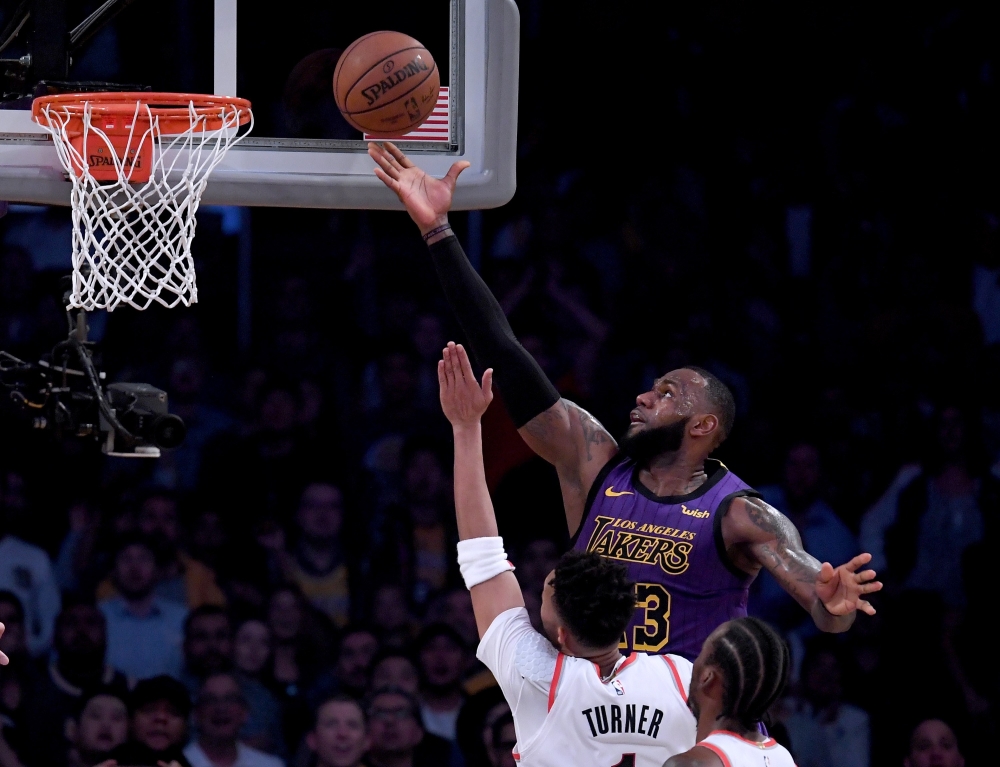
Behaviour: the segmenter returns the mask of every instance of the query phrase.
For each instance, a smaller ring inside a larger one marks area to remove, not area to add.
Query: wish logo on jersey
[[[639,525],[634,521],[605,516],[597,516],[595,529],[585,549],[605,557],[640,564],[658,565],[666,574],[677,575],[685,572],[689,565],[689,555],[693,548],[694,532],[667,527],[647,524]]]

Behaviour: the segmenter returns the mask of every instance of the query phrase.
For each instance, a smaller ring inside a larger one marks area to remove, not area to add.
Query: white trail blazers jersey
[[[759,742],[748,740],[732,732],[717,729],[697,744],[714,752],[721,760],[725,767],[796,767],[791,754],[772,738]]]
[[[546,639],[532,628],[526,611],[521,607],[500,614],[483,637],[477,655],[494,673],[512,710],[518,739],[514,757],[522,767],[661,767],[667,759],[695,745],[696,723],[686,703],[692,663],[678,656],[634,653],[622,659],[609,677],[602,679],[599,668],[591,661],[559,654]]]

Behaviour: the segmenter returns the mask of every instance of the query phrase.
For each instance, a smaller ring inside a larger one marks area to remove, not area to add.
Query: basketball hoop
[[[112,310],[123,302],[142,311],[154,301],[170,309],[180,303],[186,306],[198,302],[194,266],[190,251],[196,225],[195,215],[210,174],[228,150],[242,139],[238,128],[253,123],[251,104],[245,99],[207,95],[133,92],[48,95],[33,101],[32,118],[51,134],[60,162],[72,184],[73,238],[73,276],[69,308]]]

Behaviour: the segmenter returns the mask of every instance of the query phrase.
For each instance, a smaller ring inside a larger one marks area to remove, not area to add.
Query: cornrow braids
[[[735,719],[746,729],[754,729],[787,686],[790,666],[790,653],[782,637],[766,623],[754,617],[746,617],[731,621],[725,633],[716,638],[709,663],[720,668],[723,674],[724,695],[722,716]]]
[[[576,638],[588,647],[603,648],[619,641],[635,610],[634,584],[628,576],[628,571],[623,565],[590,552],[570,551],[562,556],[556,565],[553,583],[555,607],[568,628]]]

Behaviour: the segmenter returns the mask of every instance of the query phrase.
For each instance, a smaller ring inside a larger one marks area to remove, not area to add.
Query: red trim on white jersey
[[[697,743],[698,747],[706,748],[716,754],[720,759],[725,767],[732,767],[731,763],[723,750],[713,744],[705,742]]]
[[[551,711],[555,701],[557,687],[562,670],[565,654],[559,653],[557,657],[555,668],[551,682],[548,698],[548,711]]]
[[[685,704],[687,703],[688,697],[683,685],[676,665],[671,658],[665,655],[659,656],[666,662],[670,669],[680,695]]]

